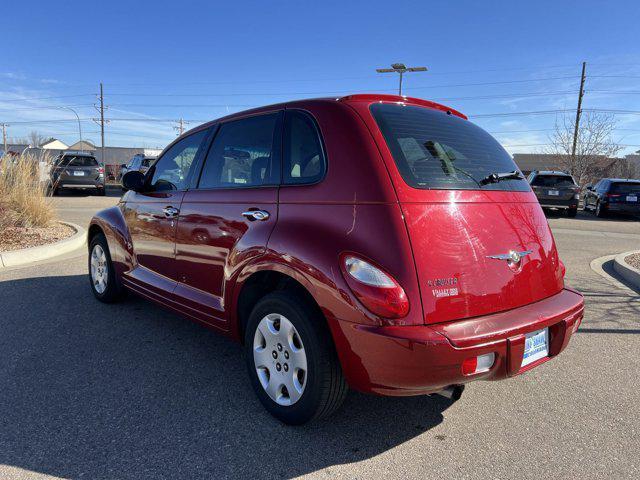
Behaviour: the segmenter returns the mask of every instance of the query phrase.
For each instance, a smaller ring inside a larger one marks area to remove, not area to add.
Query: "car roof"
[[[539,171],[533,172],[537,175],[555,175],[572,176],[568,173],[563,171],[556,171],[550,170],[548,171]]]
[[[81,151],[70,150],[66,150],[66,151],[61,152],[61,156],[73,155],[74,156],[83,156],[95,158],[95,155],[89,152]]]
[[[257,114],[270,111],[291,108],[302,108],[310,104],[335,103],[339,102],[345,104],[360,102],[373,103],[401,103],[407,105],[412,105],[421,106],[445,112],[467,120],[469,118],[462,113],[448,106],[427,100],[418,98],[396,95],[368,93],[362,93],[360,94],[354,94],[338,97],[326,97],[294,100],[275,104],[267,105],[234,113],[205,123],[193,128],[186,132],[180,137],[188,135],[209,127],[218,123],[253,114]]]
[[[622,183],[635,183],[640,182],[640,179],[634,179],[624,178],[626,179],[618,178],[604,178],[601,180],[605,180],[613,182]]]

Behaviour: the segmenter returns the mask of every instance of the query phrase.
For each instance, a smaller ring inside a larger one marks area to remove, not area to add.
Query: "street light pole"
[[[403,75],[407,72],[422,72],[427,71],[427,67],[407,67],[401,63],[395,63],[390,66],[393,68],[385,68],[375,69],[379,73],[394,73],[394,72],[399,74],[399,86],[398,95],[402,97],[402,89]]]
[[[78,125],[79,135],[79,139],[81,147],[81,151],[83,151],[82,138],[81,122],[78,114],[75,110],[70,107],[66,106],[60,106],[59,108],[65,109],[69,110],[74,113],[77,119]]]

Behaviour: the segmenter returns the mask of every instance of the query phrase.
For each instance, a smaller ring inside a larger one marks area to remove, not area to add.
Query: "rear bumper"
[[[61,188],[89,189],[97,189],[104,188],[104,182],[103,180],[87,178],[88,177],[79,177],[75,178],[71,177],[62,177],[57,180],[58,187]]]
[[[564,350],[583,317],[584,305],[582,295],[572,290],[565,289],[556,295],[532,304],[508,311],[486,316],[434,325],[373,327],[355,324],[335,319],[329,321],[344,373],[351,387],[357,390],[385,395],[401,396],[433,393],[451,385],[462,384],[475,380],[501,380],[527,371],[556,356]],[[549,356],[521,368],[526,334],[546,327],[550,330]],[[495,362],[489,371],[473,375],[463,375],[461,366],[465,359],[491,352],[496,353]]]
[[[614,203],[608,202],[610,203],[603,204],[607,211],[624,213],[635,214],[640,214],[640,204],[634,204]]]
[[[578,208],[578,200],[573,198],[569,199],[560,199],[542,198],[538,198],[539,202],[542,208],[552,208],[565,209]]]

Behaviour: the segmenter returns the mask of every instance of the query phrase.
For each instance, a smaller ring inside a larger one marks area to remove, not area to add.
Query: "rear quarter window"
[[[518,169],[510,156],[495,139],[479,127],[468,121],[453,115],[423,107],[394,104],[372,104],[371,111],[384,137],[404,181],[412,187],[420,189],[467,189],[529,191],[529,186],[526,180],[506,180],[481,186],[478,182],[489,174],[510,172]]]

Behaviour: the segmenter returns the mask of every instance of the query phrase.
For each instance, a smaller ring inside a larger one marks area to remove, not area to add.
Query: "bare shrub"
[[[50,225],[55,216],[51,200],[46,194],[46,183],[41,181],[40,168],[35,158],[29,155],[24,155],[17,157],[12,157],[5,155],[0,161],[0,230],[11,227],[44,227]]]

